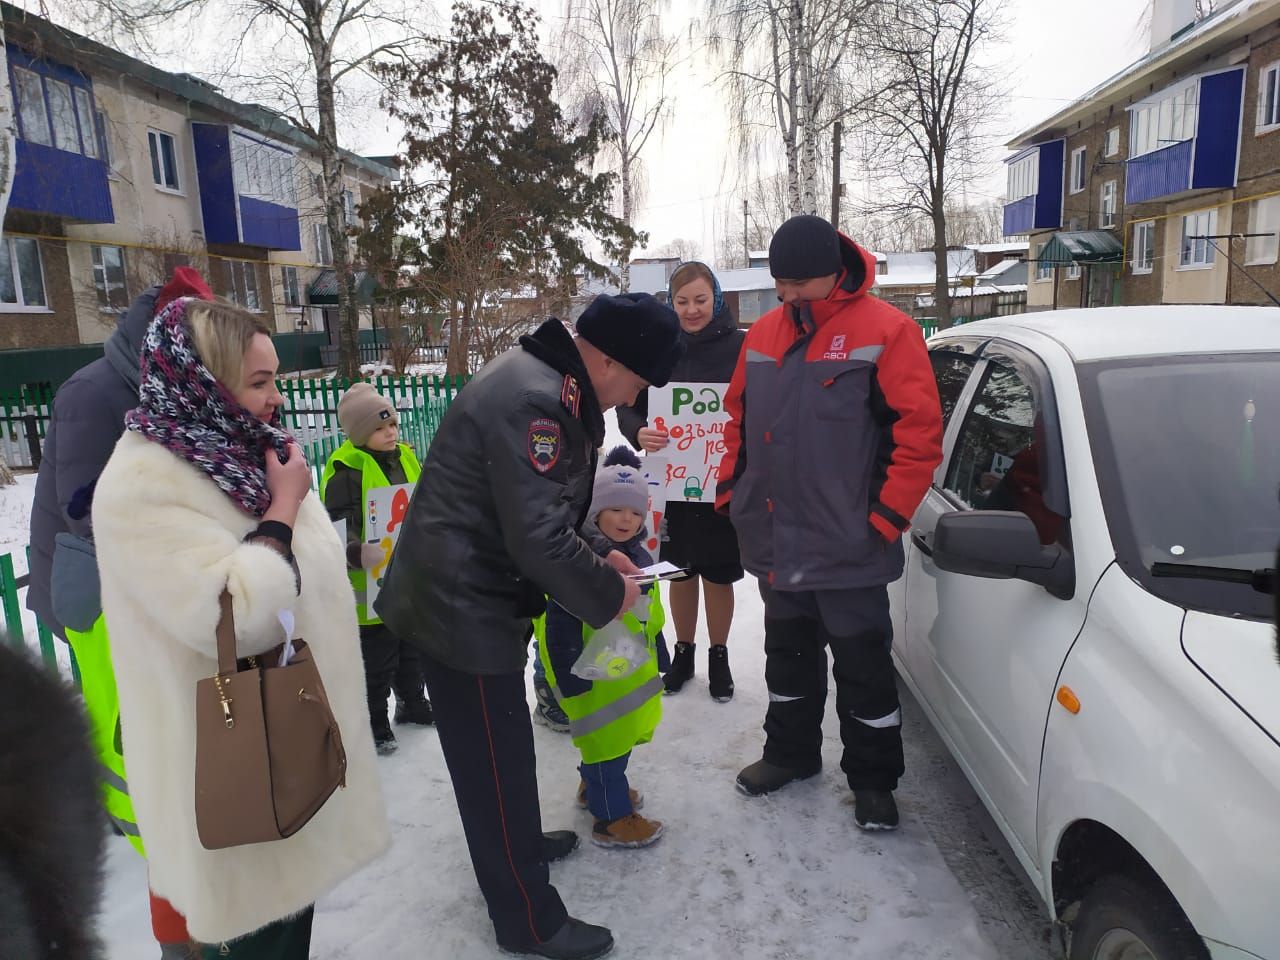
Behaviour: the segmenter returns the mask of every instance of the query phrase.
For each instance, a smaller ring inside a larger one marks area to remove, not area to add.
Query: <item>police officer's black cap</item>
[[[580,337],[654,386],[666,385],[683,350],[678,319],[674,311],[647,293],[628,293],[616,296],[599,295],[590,303],[577,322],[576,328]]]

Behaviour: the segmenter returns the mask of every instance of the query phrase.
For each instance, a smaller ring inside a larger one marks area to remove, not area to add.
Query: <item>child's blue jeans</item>
[[[629,751],[620,757],[596,763],[582,763],[579,768],[581,776],[586,785],[587,808],[597,820],[609,822],[633,813],[626,770],[630,755]]]

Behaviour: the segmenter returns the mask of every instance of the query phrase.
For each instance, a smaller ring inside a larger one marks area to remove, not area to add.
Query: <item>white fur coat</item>
[[[301,577],[301,596],[296,595],[293,571],[275,550],[241,541],[257,524],[197,468],[131,431],[121,438],[96,487],[93,514],[104,607],[119,693],[126,770],[138,825],[147,849],[151,887],[185,914],[192,937],[204,943],[231,939],[304,909],[388,848],[389,836],[372,743],[353,596],[346,576],[343,546],[314,492],[303,501],[292,541]],[[193,706],[197,681],[217,673],[215,631],[223,586],[232,594],[239,656],[259,654],[280,642],[279,610],[293,609],[297,635],[310,645],[342,735],[348,761],[347,786],[336,791],[304,829],[286,840],[210,851],[200,846],[194,816],[195,716]]]

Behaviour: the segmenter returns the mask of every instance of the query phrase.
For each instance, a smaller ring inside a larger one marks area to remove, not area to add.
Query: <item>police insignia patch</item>
[[[530,421],[527,438],[527,452],[533,467],[541,473],[546,473],[557,463],[561,452],[562,439],[560,423],[552,419],[541,418]]]
[[[561,398],[562,404],[571,415],[577,417],[579,413],[581,395],[579,383],[572,375],[566,374],[563,381]]]

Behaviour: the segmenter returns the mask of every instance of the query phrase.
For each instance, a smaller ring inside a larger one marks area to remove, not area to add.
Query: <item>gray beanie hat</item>
[[[367,382],[356,382],[346,391],[338,403],[337,414],[340,427],[349,440],[357,447],[364,446],[376,431],[387,422],[398,424],[398,415],[391,401],[381,395]]]
[[[592,521],[605,509],[632,509],[642,517],[646,516],[649,504],[648,486],[638,459],[629,449],[619,446],[608,454],[595,476],[590,513]]]

